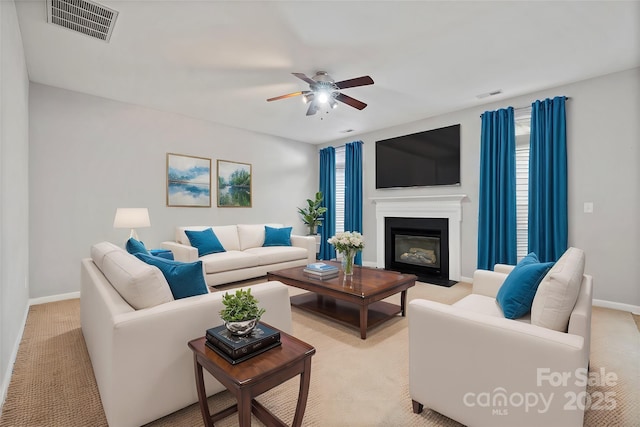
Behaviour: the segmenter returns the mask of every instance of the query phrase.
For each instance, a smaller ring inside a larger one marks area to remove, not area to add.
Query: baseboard
[[[0,391],[0,415],[1,415],[10,382],[12,377],[13,369],[17,356],[19,348],[23,335],[27,319],[29,310],[29,305],[27,305],[24,312],[23,319],[20,330],[18,334],[11,353],[9,361],[7,365],[6,371],[3,378],[2,387]]]
[[[33,305],[37,305],[46,303],[72,299],[80,298],[80,291],[74,292],[43,297],[29,299],[29,306]]]
[[[622,303],[607,301],[605,300],[593,299],[593,306],[613,309],[630,312],[634,314],[640,313],[640,306]]]

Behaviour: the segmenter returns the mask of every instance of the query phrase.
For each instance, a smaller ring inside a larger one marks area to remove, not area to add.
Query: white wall
[[[296,210],[314,192],[318,184],[318,149],[314,145],[277,138],[176,115],[38,84],[30,84],[30,148],[31,260],[31,297],[41,297],[79,291],[80,259],[88,256],[91,244],[107,239],[123,246],[130,231],[112,228],[116,207],[149,207],[152,228],[137,229],[140,238],[149,247],[157,247],[163,240],[173,240],[175,227],[179,225],[217,225],[241,223],[275,222],[294,226],[294,233],[307,234]],[[213,175],[217,159],[252,163],[252,208],[217,208],[214,188],[211,208],[188,208],[166,207],[166,152],[211,158]]]
[[[567,103],[567,132],[569,187],[569,244],[584,249],[587,256],[586,272],[594,276],[594,298],[634,306],[640,306],[640,287],[637,283],[640,272],[640,230],[638,223],[640,210],[640,69],[637,68],[522,96],[447,114],[421,121],[335,141],[329,145],[337,146],[360,138],[364,143],[364,207],[363,211],[364,233],[367,245],[363,252],[363,261],[374,263],[376,255],[375,222],[375,205],[368,199],[372,197],[449,194],[465,194],[469,197],[463,203],[462,240],[462,276],[471,277],[476,267],[479,163],[479,147],[481,126],[480,115],[485,111],[511,106],[518,107],[528,106],[535,100],[564,94],[571,98]],[[448,125],[461,123],[461,186],[452,187],[375,190],[375,141]],[[583,202],[594,202],[594,212],[588,215],[583,212]]]
[[[29,83],[14,1],[0,1],[0,187],[0,381],[2,385],[0,392],[0,402],[4,402],[5,393],[10,379],[11,371],[22,332],[28,306],[29,239],[28,218],[29,214],[28,197],[28,95]]]

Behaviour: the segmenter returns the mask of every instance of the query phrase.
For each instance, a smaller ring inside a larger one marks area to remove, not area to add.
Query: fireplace
[[[447,218],[421,218],[385,217],[385,269],[397,271],[409,274],[415,274],[420,281],[446,286],[451,286],[457,282],[449,280],[449,234]]]
[[[374,197],[370,199],[376,206],[376,268],[386,268],[385,256],[387,247],[386,240],[385,226],[386,218],[427,218],[446,219],[448,232],[448,249],[443,249],[442,242],[440,247],[441,265],[443,255],[448,256],[448,276],[441,270],[440,275],[450,283],[461,280],[461,240],[462,202],[467,196],[463,194],[452,194],[448,195],[411,196],[389,197]],[[430,277],[428,281],[432,283],[436,281]]]

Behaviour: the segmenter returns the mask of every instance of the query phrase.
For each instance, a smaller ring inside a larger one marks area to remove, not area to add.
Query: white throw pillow
[[[570,316],[578,297],[585,268],[585,254],[581,249],[570,247],[554,265],[541,282],[534,298],[531,310],[531,324],[536,325],[563,332],[567,331]]]
[[[163,274],[157,267],[149,265],[138,259],[134,256],[124,251],[111,251],[104,256],[101,270],[111,284],[128,304],[137,310],[151,307],[174,300],[171,290]]]

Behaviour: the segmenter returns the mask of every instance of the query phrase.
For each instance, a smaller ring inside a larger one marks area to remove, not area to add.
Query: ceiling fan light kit
[[[360,110],[365,108],[367,104],[346,95],[339,91],[343,89],[373,84],[374,83],[371,77],[365,76],[337,82],[325,71],[318,71],[311,79],[302,73],[291,73],[295,76],[309,84],[309,90],[296,92],[267,99],[268,102],[302,95],[302,99],[305,104],[309,104],[306,115],[308,116],[316,114],[321,108],[327,106],[334,110],[338,105],[338,101]],[[325,108],[328,114],[329,108]]]

